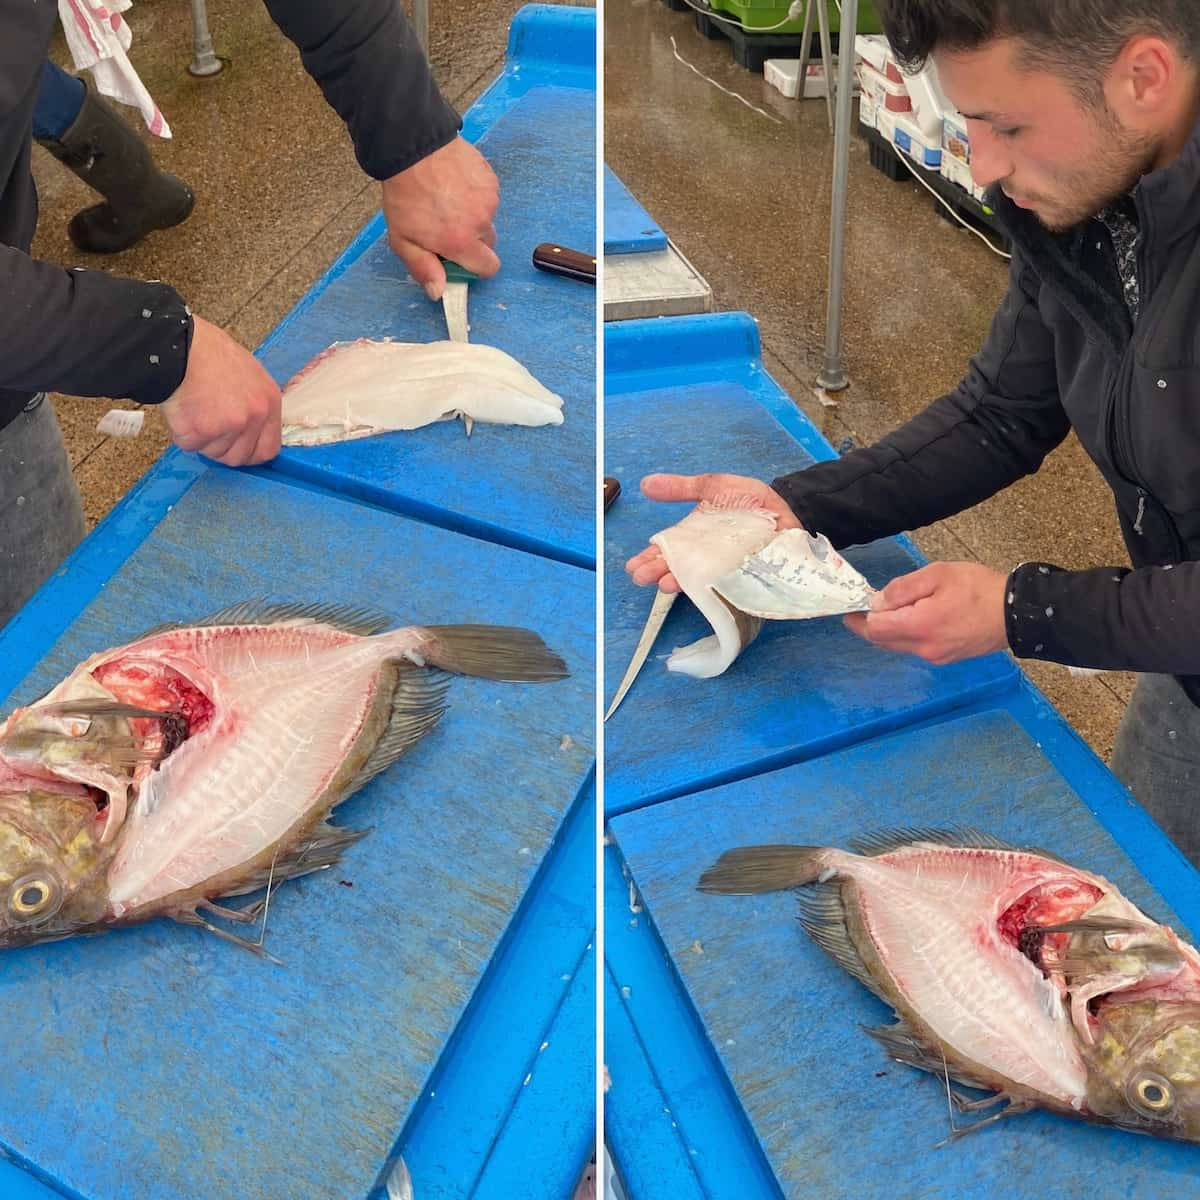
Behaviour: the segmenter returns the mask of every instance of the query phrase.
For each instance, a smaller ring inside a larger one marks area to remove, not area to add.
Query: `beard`
[[[1053,233],[1062,233],[1099,214],[1115,202],[1130,194],[1142,176],[1152,170],[1160,149],[1159,142],[1147,135],[1124,129],[1105,104],[1096,125],[1095,149],[1084,166],[1055,172],[1053,196],[1026,196],[1023,200],[1044,227]]]

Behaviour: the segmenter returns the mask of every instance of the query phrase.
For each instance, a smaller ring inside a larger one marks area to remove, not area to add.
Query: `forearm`
[[[360,165],[371,177],[382,180],[399,173],[454,139],[462,121],[439,93],[421,45],[398,0],[347,0],[337,5],[327,0],[264,0],[273,20],[299,50],[305,67],[349,129]]]
[[[143,403],[159,403],[171,395],[182,381],[186,368],[192,330],[191,316],[179,294],[169,285],[128,280],[98,271],[68,270],[34,259],[14,249],[0,246],[0,295],[10,298],[0,308],[0,388],[22,391],[57,391],[75,395],[126,398]]]
[[[1045,563],[1022,563],[1009,577],[1005,609],[1006,628],[1010,647],[1020,657],[1043,659],[1080,667],[1185,675],[1200,674],[1200,638],[1196,637],[1195,615],[1200,609],[1200,562],[1187,562],[1176,565],[1135,569],[1112,567],[1073,572]]]

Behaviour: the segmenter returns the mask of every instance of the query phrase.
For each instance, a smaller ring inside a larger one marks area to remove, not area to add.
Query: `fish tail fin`
[[[509,682],[543,682],[566,678],[569,673],[562,658],[548,648],[537,634],[524,628],[475,624],[424,626],[429,639],[421,649],[429,663],[458,674]]]
[[[790,845],[761,845],[736,848],[724,853],[718,861],[703,873],[697,886],[702,891],[717,894],[744,895],[791,889],[816,882],[828,867],[823,847]]]

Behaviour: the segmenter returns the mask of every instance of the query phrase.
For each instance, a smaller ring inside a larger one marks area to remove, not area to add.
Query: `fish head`
[[[99,925],[106,908],[106,867],[116,847],[102,843],[104,816],[93,791],[78,785],[45,786],[32,782],[26,788],[0,791],[0,948],[5,949],[65,937]]]
[[[1091,1115],[1111,1123],[1156,1136],[1200,1143],[1200,1000],[1131,999],[1108,1001],[1099,1008],[1094,1046],[1084,1049],[1088,1067],[1087,1109]]]

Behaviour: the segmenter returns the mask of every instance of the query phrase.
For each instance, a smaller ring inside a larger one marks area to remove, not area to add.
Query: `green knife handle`
[[[451,260],[441,259],[446,274],[447,282],[472,283],[478,281],[478,276]]]

